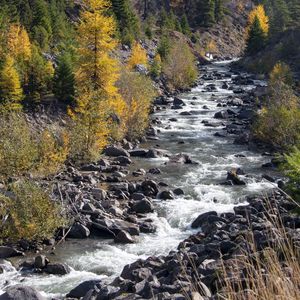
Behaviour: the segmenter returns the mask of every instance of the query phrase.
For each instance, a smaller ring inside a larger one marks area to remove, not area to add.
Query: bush
[[[19,113],[20,114],[1,115],[0,122],[0,172],[1,176],[6,177],[20,175],[31,172],[35,175],[46,175],[57,172],[57,171],[65,161],[68,150],[68,140],[66,135],[62,133],[55,133],[49,130],[45,130],[40,133],[38,133],[31,129],[23,114]]]
[[[136,66],[137,65],[143,65],[147,66],[148,62],[147,54],[146,50],[142,48],[142,47],[139,43],[135,43],[132,48],[132,53],[128,61],[128,66],[130,69],[134,69]]]
[[[61,214],[61,207],[52,200],[50,198],[46,191],[32,182],[28,181],[21,181],[11,185],[9,193],[10,197],[0,194],[0,223],[2,220],[2,225],[0,231],[0,239],[4,240],[8,238],[12,241],[22,239],[22,238],[33,241],[52,237],[57,229],[64,224],[64,219]]]
[[[152,84],[151,79],[143,75],[138,74],[133,72],[123,71],[119,80],[118,85],[120,91],[127,105],[127,109],[125,121],[125,128],[127,133],[127,137],[130,139],[141,137],[149,124],[149,117],[150,109],[152,101],[156,94],[156,92]]]
[[[286,162],[283,164],[282,168],[285,174],[288,176],[289,180],[287,187],[287,190],[295,200],[299,202],[300,200],[300,152],[299,148],[295,147],[294,147],[291,153],[285,155]]]
[[[150,72],[152,76],[156,77],[160,76],[162,69],[162,62],[161,58],[159,54],[155,54],[157,55],[155,56],[151,65]]]
[[[186,88],[190,86],[194,83],[196,79],[198,74],[195,62],[195,58],[188,45],[185,41],[181,40],[174,42],[174,43],[171,49],[170,53],[167,58],[163,64],[163,72],[166,76],[171,87],[177,89],[182,89]]]

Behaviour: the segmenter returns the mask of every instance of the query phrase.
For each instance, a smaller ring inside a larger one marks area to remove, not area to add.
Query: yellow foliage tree
[[[255,7],[250,13],[248,17],[248,26],[247,33],[251,27],[251,26],[254,22],[256,16],[260,22],[261,27],[265,35],[268,35],[269,29],[269,18],[266,14],[265,11],[264,6],[260,4],[260,5],[255,6]]]
[[[290,68],[287,64],[281,62],[277,62],[270,73],[270,85],[275,84],[280,81],[286,84],[291,85],[293,84],[293,77]]]
[[[101,149],[106,142],[108,134],[120,125],[108,121],[113,119],[121,120],[124,116],[126,105],[119,93],[116,84],[120,73],[118,60],[112,57],[111,52],[117,47],[117,41],[115,40],[116,26],[114,19],[107,13],[111,2],[104,0],[85,0],[86,8],[81,14],[81,21],[78,28],[78,36],[79,48],[78,53],[80,58],[79,65],[76,75],[76,79],[79,96],[77,99],[77,106],[72,114],[74,122],[72,127],[71,144],[71,155],[78,156],[85,160],[93,159],[98,151],[98,155]],[[109,116],[117,116],[112,118]],[[77,149],[73,146],[76,145]]]
[[[14,65],[15,61],[11,56],[7,56],[4,63],[3,67],[0,73],[0,102],[2,109],[9,110],[13,110],[18,109],[21,107],[20,103],[23,98],[23,92],[21,87],[19,75]]]
[[[7,37],[7,49],[14,58],[18,61],[22,60],[23,61],[29,61],[31,57],[31,45],[29,37],[26,30],[23,27],[18,24],[12,24],[9,29]]]
[[[137,66],[135,65],[139,65],[139,64],[147,66],[148,63],[147,54],[146,52],[139,43],[136,42],[133,46],[131,55],[128,61],[128,67],[131,69],[133,69]]]

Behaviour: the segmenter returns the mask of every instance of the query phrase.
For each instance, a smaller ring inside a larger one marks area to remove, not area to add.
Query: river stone
[[[24,255],[24,253],[17,250],[11,247],[5,246],[0,246],[0,259],[3,259],[11,257],[20,256]]]
[[[216,113],[215,112],[214,118],[219,119],[227,119],[229,116],[228,112],[225,110],[221,111],[220,111]]]
[[[78,299],[85,296],[89,291],[95,288],[100,288],[101,281],[99,280],[90,280],[81,283],[69,292],[66,296],[66,297],[71,298],[76,298]]]
[[[241,180],[238,175],[236,170],[232,169],[234,170],[229,171],[227,174],[227,180],[231,181],[234,185],[246,185],[245,181]]]
[[[37,269],[42,269],[46,267],[46,266],[49,262],[49,261],[46,256],[42,255],[37,255],[39,256],[35,257],[34,266]]]
[[[128,232],[121,230],[116,236],[114,239],[114,242],[117,243],[125,244],[130,243],[134,243],[134,239],[132,237]]]
[[[80,223],[74,223],[72,226],[68,235],[68,237],[73,238],[82,239],[86,238],[90,235],[90,231],[87,227]]]
[[[171,191],[166,190],[164,191],[163,191],[158,194],[158,198],[164,200],[171,200],[175,198],[173,192]]]
[[[147,155],[148,151],[147,149],[134,149],[129,151],[131,157],[145,157]]]
[[[48,264],[46,268],[45,267],[45,272],[49,274],[60,275],[65,275],[70,273],[71,271],[70,267],[67,265],[63,263],[55,263],[53,264]]]
[[[149,213],[153,211],[154,209],[153,205],[151,201],[147,199],[141,199],[143,200],[139,200],[133,205],[132,210],[137,213]]]
[[[201,226],[204,222],[208,222],[207,221],[210,216],[217,216],[217,212],[215,211],[210,211],[199,215],[193,222],[191,226],[193,228],[197,228]]]
[[[182,100],[177,97],[175,97],[173,103],[174,106],[185,106],[186,105],[183,100]]]
[[[173,190],[173,193],[178,196],[180,195],[184,195],[184,191],[180,188],[177,188]]]
[[[108,156],[116,157],[121,156],[130,157],[130,156],[129,152],[121,147],[117,146],[111,146],[107,147],[104,151],[104,154]]]
[[[45,300],[47,299],[38,292],[38,291],[33,288],[28,286],[16,285],[15,286],[9,287],[4,294],[0,295],[0,300]]]
[[[130,165],[132,162],[130,158],[126,156],[119,156],[115,158],[114,161],[119,163],[120,165],[125,166]]]

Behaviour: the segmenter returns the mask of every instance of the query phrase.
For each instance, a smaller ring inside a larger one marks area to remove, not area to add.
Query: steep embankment
[[[134,6],[142,20],[148,17],[156,17],[164,7],[168,11],[171,7],[177,16],[181,16],[186,14],[193,31],[194,36],[197,37],[197,43],[194,45],[200,49],[214,53],[216,57],[222,58],[235,57],[241,56],[245,47],[245,29],[249,12],[253,6],[253,2],[249,0],[238,1],[232,0],[225,3],[223,19],[208,27],[203,27],[199,22],[199,9],[202,7],[200,1],[163,1],[159,0],[151,1],[143,1],[131,0]]]

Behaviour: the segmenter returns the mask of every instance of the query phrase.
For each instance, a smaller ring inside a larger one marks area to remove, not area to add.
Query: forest
[[[300,282],[300,237],[299,233],[300,173],[300,0],[30,0],[0,0],[0,300],[12,299],[204,299],[253,300],[298,299]],[[69,256],[66,260],[64,246]]]

